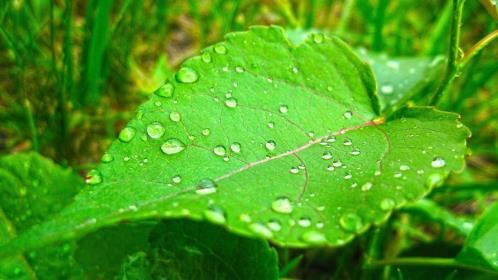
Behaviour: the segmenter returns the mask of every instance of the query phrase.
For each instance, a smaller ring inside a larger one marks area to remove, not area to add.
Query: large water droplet
[[[278,213],[286,214],[290,214],[293,210],[293,207],[291,201],[286,197],[280,197],[273,201],[271,206],[272,210]]]
[[[284,114],[288,112],[288,106],[286,105],[281,105],[279,108],[279,112],[281,113],[285,113]]]
[[[213,153],[218,156],[225,156],[226,152],[226,148],[222,145],[219,145],[213,148]]]
[[[173,111],[172,111],[169,116],[170,120],[174,122],[179,122],[181,119],[181,114],[179,112]]]
[[[435,157],[432,161],[431,163],[432,167],[437,168],[441,168],[445,166],[446,164],[445,160],[441,157]]]
[[[172,182],[176,184],[177,184],[181,183],[182,179],[180,175],[176,175],[172,177]]]
[[[205,195],[215,193],[217,189],[217,187],[214,181],[210,179],[203,179],[199,181],[196,187],[196,193],[201,195]]]
[[[219,207],[214,206],[210,206],[209,209],[205,210],[203,213],[204,217],[209,221],[216,224],[224,224],[226,221],[226,215],[224,211]]]
[[[169,83],[166,83],[154,91],[154,94],[161,97],[169,98],[173,96],[174,88],[173,84]]]
[[[103,179],[102,175],[101,175],[100,171],[96,170],[97,169],[93,169],[89,171],[85,179],[85,182],[90,185],[96,185],[102,183]]]
[[[149,137],[154,139],[158,139],[164,135],[165,129],[159,122],[153,122],[147,126],[146,131]]]
[[[358,232],[363,226],[362,219],[357,214],[351,213],[346,214],[342,215],[339,221],[341,227],[345,230],[351,232]]]
[[[214,50],[217,54],[221,54],[223,55],[227,53],[227,48],[222,44],[220,43],[214,46]]]
[[[253,223],[249,225],[249,227],[250,231],[259,236],[265,238],[272,238],[273,236],[273,234],[271,230],[269,229],[264,225],[260,223]]]
[[[235,153],[237,153],[237,154],[241,152],[241,144],[237,142],[235,142],[230,145],[230,150]]]
[[[201,60],[205,63],[210,63],[212,61],[212,57],[211,56],[208,52],[205,52],[201,54]]]
[[[188,67],[182,67],[176,74],[176,80],[181,83],[193,83],[197,81],[199,77],[199,76],[196,70],[193,69]]]
[[[234,108],[237,107],[237,100],[235,98],[231,97],[225,100],[225,105],[230,108]]]
[[[266,142],[265,145],[265,146],[268,151],[272,151],[275,150],[276,146],[276,143],[272,140],[270,140]]]
[[[114,159],[114,157],[110,154],[106,153],[102,156],[101,161],[101,162],[106,163],[112,162]]]
[[[130,142],[134,137],[136,133],[136,132],[135,128],[129,127],[125,127],[119,134],[118,139],[119,137],[119,140],[126,143],[126,142]]]
[[[318,245],[323,244],[327,242],[327,240],[324,234],[318,231],[314,230],[309,230],[305,232],[304,232],[301,237],[302,241],[314,245]]]
[[[165,154],[170,155],[176,154],[182,152],[185,148],[185,144],[179,140],[175,138],[169,138],[161,147],[161,149]]]

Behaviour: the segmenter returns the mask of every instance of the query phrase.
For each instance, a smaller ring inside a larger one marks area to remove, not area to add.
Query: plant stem
[[[469,49],[465,54],[461,62],[460,63],[460,67],[464,67],[477,53],[485,47],[491,42],[495,39],[498,38],[498,30],[495,30],[482,39]]]
[[[465,269],[484,272],[493,274],[498,275],[498,272],[486,269],[481,267],[470,265],[460,263],[453,258],[438,258],[416,257],[405,257],[407,258],[402,258],[388,259],[373,261],[368,265],[368,268],[375,268],[384,266],[388,265],[403,266],[426,266],[439,267],[456,268]]]
[[[449,48],[447,65],[445,73],[441,82],[433,97],[431,98],[430,105],[437,105],[455,77],[458,71],[458,58],[459,52],[460,30],[463,8],[465,0],[453,0],[451,28],[450,33],[450,44]]]

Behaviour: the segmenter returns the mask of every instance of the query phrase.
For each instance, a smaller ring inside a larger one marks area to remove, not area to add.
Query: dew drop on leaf
[[[205,63],[211,63],[212,59],[211,55],[207,52],[205,52],[201,54],[201,60]]]
[[[394,87],[391,85],[382,85],[381,88],[381,92],[384,94],[390,94],[394,91]]]
[[[213,148],[213,153],[218,156],[225,156],[226,152],[226,148],[222,145],[219,145]]]
[[[309,218],[305,217],[302,218],[298,220],[298,225],[305,228],[310,226],[311,224],[311,220]]]
[[[402,165],[398,168],[402,171],[406,171],[410,170],[410,167],[407,165]]]
[[[208,209],[203,212],[204,217],[209,221],[216,224],[224,224],[226,221],[226,215],[224,211],[219,207],[214,206],[210,206]]]
[[[360,155],[360,151],[356,149],[352,151],[351,154],[355,156]]]
[[[369,191],[373,186],[374,185],[370,182],[367,182],[361,186],[361,190],[364,191]]]
[[[203,136],[208,136],[210,133],[210,129],[206,128],[202,130],[201,133]]]
[[[249,225],[249,227],[250,231],[259,236],[265,238],[272,238],[273,236],[273,234],[271,230],[269,229],[264,225],[260,223],[253,223]]]
[[[154,91],[154,94],[161,97],[169,98],[173,96],[174,88],[173,84],[169,83],[166,83]]]
[[[114,159],[114,158],[111,154],[107,153],[106,153],[102,156],[101,161],[101,162],[105,163],[109,163],[113,161]]]
[[[353,115],[354,114],[350,111],[346,111],[343,115],[345,119],[351,119]]]
[[[169,116],[170,120],[174,122],[179,122],[181,119],[181,114],[179,112],[173,111],[172,111]]]
[[[265,143],[265,147],[268,151],[272,151],[275,150],[276,146],[276,143],[272,140],[270,140]]]
[[[281,113],[285,113],[284,114],[288,112],[288,106],[286,105],[281,105],[279,108],[279,112]]]
[[[363,226],[362,219],[357,214],[351,213],[346,214],[342,215],[339,221],[340,226],[345,230],[351,232],[358,232]]]
[[[225,100],[225,105],[230,108],[234,108],[237,107],[237,100],[235,98],[231,97]]]
[[[135,128],[129,127],[125,127],[119,134],[118,139],[119,137],[119,140],[126,143],[131,141],[134,137],[136,133],[136,132]]]
[[[85,182],[90,185],[95,185],[100,184],[103,180],[103,179],[101,174],[99,170],[93,169],[89,171],[85,179]]]
[[[176,154],[182,152],[185,148],[185,144],[179,140],[175,138],[169,138],[163,145],[162,143],[161,149],[165,154],[170,155]]]
[[[172,177],[172,182],[176,184],[177,184],[181,183],[182,179],[180,175],[176,175]]]
[[[304,232],[301,237],[302,241],[312,245],[316,245],[323,244],[327,242],[327,240],[324,234],[318,231],[314,230],[309,230],[305,232]]]
[[[441,168],[445,166],[446,164],[445,160],[441,157],[436,157],[432,160],[431,165],[432,167],[437,168]]]
[[[289,171],[291,174],[298,174],[299,172],[299,168],[295,167],[291,167]]]
[[[215,45],[214,48],[215,53],[223,55],[227,53],[227,49],[224,45],[220,43],[220,44]]]
[[[146,131],[149,137],[153,139],[158,139],[164,135],[165,129],[159,122],[153,122],[147,126]]]
[[[320,34],[314,34],[313,37],[313,42],[318,44],[323,43],[324,39],[324,35],[319,33]]]
[[[182,67],[176,74],[176,80],[181,83],[193,83],[197,81],[199,77],[199,76],[196,70],[193,69],[188,67]]]
[[[343,143],[343,145],[347,146],[351,146],[352,144],[352,140],[348,139],[346,139]]]
[[[274,220],[270,220],[267,224],[267,227],[271,230],[275,232],[281,231],[282,227],[279,221],[272,219]]]
[[[329,152],[324,152],[322,156],[320,157],[325,160],[329,160],[332,159],[332,154]]]
[[[196,193],[201,195],[205,195],[215,193],[217,189],[217,187],[214,181],[210,179],[203,179],[199,181],[196,187]]]
[[[230,150],[235,153],[237,153],[237,154],[241,152],[241,144],[237,142],[235,142],[230,145]]]
[[[287,214],[288,214],[292,213],[293,209],[293,207],[291,201],[286,197],[279,197],[273,201],[271,206],[272,210],[278,213]]]
[[[395,201],[393,199],[389,198],[386,198],[382,200],[380,204],[380,208],[385,211],[388,211],[394,208],[395,205]]]

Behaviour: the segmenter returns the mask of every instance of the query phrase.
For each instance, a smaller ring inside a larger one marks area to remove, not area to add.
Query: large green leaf
[[[372,66],[374,72],[378,83],[377,85],[380,105],[382,110],[394,110],[402,106],[415,95],[425,88],[429,84],[437,80],[442,68],[444,59],[441,57],[390,57],[385,54],[378,54],[359,48],[358,52],[363,59]]]
[[[480,266],[486,269],[492,269],[498,271],[498,203],[495,203],[478,222],[470,234],[467,238],[463,248],[459,255],[458,255],[456,260],[464,264]]]
[[[161,87],[151,99],[140,107],[137,115],[120,134],[119,138],[109,149],[98,169],[89,173],[89,187],[79,194],[75,202],[52,221],[35,228],[14,242],[1,248],[0,254],[6,254],[81,235],[92,230],[124,220],[154,217],[179,217],[210,220],[240,234],[265,238],[283,246],[304,247],[315,245],[340,246],[373,223],[380,223],[387,218],[392,209],[423,196],[446,177],[450,171],[463,169],[469,131],[458,120],[458,115],[427,108],[406,108],[386,119],[379,116],[373,73],[341,40],[315,34],[299,45],[294,45],[287,40],[282,29],[277,27],[256,27],[247,32],[227,34],[226,41],[203,50],[203,54],[186,61],[173,80]]]
[[[214,225],[184,220],[169,220],[160,224],[151,234],[151,249],[146,253],[145,265],[138,266],[129,263],[137,264],[137,260],[144,260],[140,258],[141,254],[132,256],[124,267],[122,274],[124,279],[131,279],[140,272],[140,279],[249,279],[278,279],[278,264],[275,250],[271,249],[266,242],[237,236],[227,232],[222,228]]]
[[[52,162],[35,153],[6,156],[0,159],[0,244],[4,244],[17,235],[22,233],[32,226],[49,218],[66,206],[71,203],[74,196],[84,184],[82,180],[70,170],[63,169]],[[65,277],[75,273],[76,266],[71,255],[73,247],[70,243],[57,246],[52,246],[31,252],[25,256],[18,256],[14,259],[5,260],[0,262],[0,279],[51,279]]]

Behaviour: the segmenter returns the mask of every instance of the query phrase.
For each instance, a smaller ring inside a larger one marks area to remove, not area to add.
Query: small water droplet
[[[222,145],[219,145],[213,148],[213,150],[214,154],[218,156],[225,156],[226,152],[226,148]]]
[[[174,122],[179,122],[181,119],[181,114],[179,112],[173,111],[169,114],[169,116],[170,120]]]
[[[272,140],[270,140],[265,143],[265,147],[268,151],[272,151],[275,150],[276,146],[276,143]]]
[[[382,200],[380,204],[380,208],[385,211],[387,211],[392,210],[395,206],[395,201],[393,199],[389,198],[386,198]]]
[[[169,138],[163,145],[162,143],[161,149],[165,154],[170,155],[176,154],[182,152],[185,148],[185,144],[179,140],[175,138]]]
[[[239,152],[240,154],[241,148],[241,144],[237,142],[235,142],[230,145],[230,150],[233,152],[238,154]]]
[[[219,54],[223,55],[227,53],[227,49],[224,45],[220,43],[220,44],[215,45],[214,47],[214,51],[218,54]]]
[[[311,220],[309,218],[305,217],[302,218],[298,220],[298,225],[302,227],[306,227],[305,228],[310,226],[311,224]]]
[[[101,162],[106,163],[112,162],[114,159],[114,157],[110,154],[106,153],[102,156],[101,161]]]
[[[169,83],[166,83],[154,91],[154,94],[161,97],[169,98],[173,96],[174,88],[173,84]]]
[[[329,160],[333,158],[331,157],[333,157],[331,153],[327,151],[328,152],[324,152],[322,156],[320,157],[325,160]]]
[[[217,187],[214,181],[210,179],[203,179],[199,181],[196,187],[196,193],[200,195],[205,195],[214,193],[217,191]]]
[[[172,182],[176,184],[177,184],[181,183],[182,179],[180,175],[176,175],[172,177]]]
[[[282,227],[279,221],[275,220],[270,220],[267,224],[268,228],[273,231],[276,232],[280,231],[282,228]]]
[[[348,180],[352,178],[352,174],[348,173],[344,176],[344,179]]]
[[[268,122],[267,126],[270,128],[274,128],[274,122]]]
[[[334,161],[332,164],[334,167],[341,167],[343,165],[341,161],[339,160]]]
[[[205,63],[211,63],[212,59],[211,55],[207,52],[205,52],[201,54],[201,60]]]
[[[126,143],[131,141],[134,137],[136,133],[136,132],[135,128],[129,127],[125,127],[119,134],[118,139],[119,137],[119,140]]]
[[[336,137],[335,136],[332,136],[328,137],[326,141],[329,143],[333,143],[336,142]]]
[[[394,91],[394,87],[391,85],[382,85],[381,88],[381,92],[385,94],[390,94]]]
[[[265,238],[272,238],[273,236],[273,234],[271,230],[261,223],[253,223],[249,225],[249,227],[250,231],[259,236]]]
[[[410,170],[410,167],[407,165],[402,165],[398,168],[402,171],[406,171]]]
[[[197,81],[199,77],[199,76],[196,70],[193,69],[188,67],[182,67],[176,74],[176,80],[181,83],[193,83]]]
[[[346,111],[343,115],[345,119],[351,119],[353,115],[354,114],[350,111]]]
[[[292,72],[294,73],[298,73],[299,71],[300,70],[296,67],[292,67]]]
[[[298,174],[299,172],[299,168],[295,167],[291,167],[289,171],[290,173],[294,174]]]
[[[351,213],[346,214],[342,215],[339,221],[340,226],[345,230],[351,232],[357,232],[363,227],[363,223],[361,217],[360,218],[357,214]]]
[[[360,155],[360,151],[356,149],[352,151],[351,154],[355,156]]]
[[[403,176],[402,173],[398,172],[397,171],[394,175],[395,178],[401,178]]]
[[[237,100],[235,98],[231,97],[225,100],[225,105],[230,108],[234,108],[237,107]]]
[[[305,242],[314,245],[318,245],[323,244],[327,242],[327,240],[324,234],[318,231],[314,230],[308,230],[302,234],[301,239]]]
[[[206,128],[202,130],[201,133],[203,136],[208,136],[210,134],[210,130],[207,128]]]
[[[332,165],[328,165],[326,169],[329,171],[334,171],[335,169],[336,168]]]
[[[352,144],[352,140],[350,139],[346,139],[345,141],[344,139],[343,145],[346,146],[351,146]]]
[[[317,34],[313,34],[313,42],[318,44],[323,43],[324,39],[324,35],[319,33]]]
[[[399,69],[400,63],[398,61],[392,60],[390,60],[386,62],[387,67],[388,67],[394,70],[395,70]]]
[[[432,160],[431,165],[432,167],[437,168],[441,168],[445,166],[446,164],[445,160],[441,157],[436,157]]]
[[[204,217],[209,221],[216,224],[224,224],[226,221],[226,215],[224,211],[219,207],[214,206],[210,206],[208,209],[203,212]]]
[[[369,191],[373,186],[374,185],[370,182],[367,182],[361,186],[361,190],[364,191]]]
[[[281,105],[279,108],[279,112],[284,114],[288,112],[288,106],[286,105]]]
[[[242,67],[238,66],[235,68],[235,71],[239,73],[242,73],[246,70]]]
[[[100,171],[96,170],[97,169],[93,169],[89,171],[85,178],[85,182],[90,185],[96,185],[102,183],[103,179],[102,175],[101,175]]]
[[[290,214],[293,210],[293,207],[291,201],[286,197],[279,197],[273,201],[271,206],[272,210],[278,213],[286,214]]]
[[[153,122],[147,126],[146,131],[149,137],[153,139],[158,139],[164,135],[165,129],[159,122]]]
[[[428,176],[426,180],[425,185],[430,188],[431,187],[433,187],[441,185],[443,182],[443,178],[441,174],[437,173],[433,173]]]

